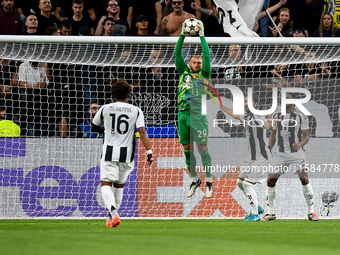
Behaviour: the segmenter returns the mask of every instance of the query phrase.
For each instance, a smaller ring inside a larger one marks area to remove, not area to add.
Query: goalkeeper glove
[[[185,29],[185,25],[188,19],[186,19],[182,24],[182,26],[181,35],[186,36],[187,33]]]
[[[198,20],[199,34],[199,36],[204,36],[204,26],[201,20]]]
[[[148,165],[149,165],[153,162],[153,158],[152,151],[150,148],[148,151],[147,149],[147,157]]]

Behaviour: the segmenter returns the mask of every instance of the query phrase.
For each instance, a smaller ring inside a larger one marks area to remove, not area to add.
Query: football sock
[[[211,182],[212,184],[212,177],[207,177],[206,180],[207,182]]]
[[[195,184],[198,180],[198,176],[197,175],[194,177],[192,177],[192,182],[195,182]]]
[[[314,196],[311,184],[309,183],[306,185],[302,185],[303,189],[303,193],[307,204],[308,210],[308,214],[310,214],[314,212]]]
[[[268,210],[268,214],[275,214],[274,210],[275,200],[275,187],[267,187],[266,196],[267,206]]]
[[[244,194],[245,194],[244,189],[243,182],[245,181],[243,181],[239,179],[238,178],[237,184],[240,189],[241,189]]]
[[[109,210],[111,214],[112,218],[117,212],[116,209],[115,198],[111,187],[107,185],[101,187],[102,195],[104,202],[106,206]]]
[[[199,151],[199,153],[201,156],[202,162],[205,170],[206,176],[207,178],[211,177],[211,168],[210,170],[211,164],[211,157],[208,151],[208,149],[204,151]]]
[[[196,160],[195,156],[193,152],[193,150],[184,150],[185,157],[187,166],[189,171],[191,175],[191,177],[195,178],[197,182],[196,164]]]
[[[258,214],[258,203],[257,196],[256,192],[254,188],[254,185],[246,181],[243,182],[244,190],[244,191],[249,202],[252,210],[252,214]]]
[[[122,202],[123,194],[123,188],[114,188],[114,194],[116,205],[116,210],[118,211]]]

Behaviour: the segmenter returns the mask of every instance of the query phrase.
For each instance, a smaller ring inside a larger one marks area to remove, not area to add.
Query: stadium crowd
[[[109,67],[53,63],[25,62],[4,59],[0,60],[0,104],[6,111],[5,118],[18,124],[21,129],[21,136],[98,137],[89,133],[86,124],[98,107],[111,99],[110,88],[112,82],[122,79],[126,80],[135,87],[131,100],[142,108],[155,109],[146,114],[146,124],[153,126],[168,125],[176,121],[176,99],[179,76],[175,68],[153,67],[155,68],[114,66]],[[224,32],[213,0],[74,0],[70,1],[62,0],[2,0],[0,11],[0,35],[103,36],[179,36],[184,19],[196,17],[204,22],[205,36],[226,37],[230,35]],[[340,137],[340,129],[338,109],[340,104],[339,87],[336,82],[330,86],[310,86],[311,83],[337,77],[337,63],[307,63],[299,65],[286,65],[259,67],[247,67],[239,66],[224,68],[213,68],[212,79],[220,78],[226,80],[246,78],[265,78],[266,82],[257,85],[256,91],[259,95],[262,107],[271,104],[266,95],[274,87],[300,86],[309,88],[314,100],[323,104],[327,107],[333,127],[332,131],[335,137]],[[276,23],[276,28],[271,22],[264,10],[260,13],[259,19],[254,29],[259,36],[310,37],[339,37],[340,33],[334,23],[334,1],[314,0],[266,0],[265,5]],[[232,45],[227,49],[231,59],[239,59],[243,57],[247,46]],[[221,127],[227,132],[232,132],[239,136],[245,134],[239,130],[230,131],[230,127]],[[160,52],[153,49],[149,60],[156,59]],[[123,51],[121,57],[129,59],[130,51]],[[295,51],[302,54],[304,49],[297,47]],[[224,97],[230,97],[226,91]]]

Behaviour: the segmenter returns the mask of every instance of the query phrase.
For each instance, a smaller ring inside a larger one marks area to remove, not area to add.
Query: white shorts
[[[244,161],[243,165],[241,166],[240,171],[239,178],[243,178],[247,181],[255,183],[263,183],[266,179],[267,181],[268,174],[268,170],[267,170],[271,161],[271,158],[267,160],[268,159],[262,158],[264,159],[252,160]],[[264,167],[266,168],[264,170],[263,166]]]
[[[305,169],[305,164],[307,164],[306,159],[306,155],[304,151],[303,150],[299,150],[299,151],[291,153],[285,152],[277,152],[275,153],[272,161],[272,165],[273,169],[270,172],[274,174],[283,174],[287,172],[295,172],[300,170]]]
[[[125,183],[127,179],[129,174],[133,171],[134,167],[134,161],[130,162],[131,163],[114,162],[101,160],[100,167],[100,177],[101,181],[111,182],[115,182],[116,183],[121,184]]]

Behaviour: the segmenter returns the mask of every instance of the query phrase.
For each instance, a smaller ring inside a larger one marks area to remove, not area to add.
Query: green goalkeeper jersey
[[[175,64],[180,76],[178,91],[178,103],[179,111],[183,111],[188,110],[193,113],[201,113],[201,95],[205,93],[205,84],[208,84],[208,80],[211,74],[210,55],[209,48],[204,36],[200,36],[202,50],[203,54],[203,58],[202,69],[197,73],[193,73],[187,65],[184,60],[182,53],[183,43],[186,36],[180,35],[176,45],[175,52]]]

